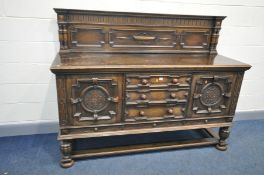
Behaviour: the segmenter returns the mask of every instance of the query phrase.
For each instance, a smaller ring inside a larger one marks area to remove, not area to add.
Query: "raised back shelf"
[[[55,9],[58,15],[58,20],[61,52],[101,52],[136,53],[209,53],[215,55],[217,43],[222,21],[225,17],[221,16],[197,16],[160,14],[133,13],[96,11],[62,9]]]

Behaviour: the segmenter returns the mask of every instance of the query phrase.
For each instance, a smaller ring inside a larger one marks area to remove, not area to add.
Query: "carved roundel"
[[[104,87],[100,86],[90,86],[86,88],[81,92],[82,101],[81,104],[84,109],[91,112],[98,112],[104,110],[109,104],[109,94],[107,90]]]
[[[220,85],[216,83],[210,83],[203,87],[203,88],[201,92],[201,96],[200,100],[203,105],[208,106],[212,106],[218,104],[222,99],[222,95],[223,91]]]

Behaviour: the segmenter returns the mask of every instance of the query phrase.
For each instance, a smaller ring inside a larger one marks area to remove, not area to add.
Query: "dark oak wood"
[[[62,155],[61,166],[66,168],[72,166],[75,158],[167,149],[177,148],[189,146],[214,145],[220,150],[226,150],[227,146],[226,142],[235,112],[244,73],[252,66],[217,54],[216,48],[222,21],[226,17],[218,16],[199,16],[110,12],[61,9],[55,9],[58,15],[60,50],[51,67],[51,71],[56,74],[57,92],[58,97],[60,132],[58,138],[61,142],[61,149]],[[183,130],[206,129],[211,138],[189,140],[185,142],[177,142],[148,144],[89,150],[76,150],[72,147],[72,143],[80,139],[85,139],[136,134],[167,132],[174,132]],[[210,130],[210,128],[219,128],[219,137]]]
[[[195,138],[187,140],[175,141],[158,142],[154,143],[146,144],[142,144],[132,145],[113,147],[105,148],[101,148],[86,150],[73,151],[72,156],[72,158],[94,157],[105,156],[122,154],[135,153],[143,152],[147,151],[166,150],[174,149],[179,148],[188,147],[201,146],[214,145],[218,143],[218,138],[213,136],[211,132],[205,129],[202,129],[202,132],[206,132],[209,136],[204,138]]]

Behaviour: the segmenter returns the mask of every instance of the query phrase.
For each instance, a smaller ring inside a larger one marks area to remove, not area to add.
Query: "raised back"
[[[54,9],[58,15],[59,35],[61,52],[104,52],[155,53],[209,53],[216,56],[216,48],[222,21],[225,17],[221,16],[195,16],[179,15],[134,13],[114,12],[80,10],[61,9]]]

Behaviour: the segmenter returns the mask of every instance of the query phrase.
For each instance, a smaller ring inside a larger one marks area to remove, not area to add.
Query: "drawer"
[[[130,106],[126,108],[126,117],[125,121],[132,121],[151,120],[172,119],[175,118],[182,118],[184,114],[185,110],[184,106],[180,105],[168,106],[164,105],[160,105],[160,106],[140,107],[138,107]]]
[[[176,45],[176,36],[175,31],[163,30],[147,30],[127,29],[110,29],[109,35],[110,40],[109,43],[111,47],[130,48],[135,48],[133,47],[142,48],[160,48],[158,47],[165,48],[174,48]]]
[[[144,88],[148,87],[153,88],[164,88],[169,87],[174,88],[179,87],[177,88],[184,87],[190,87],[191,75],[189,74],[169,74],[171,75],[165,74],[138,74],[140,75],[134,74],[128,74],[126,77],[126,87],[129,88]]]
[[[190,88],[188,87],[184,88],[180,88],[162,89],[130,89],[126,90],[126,98],[127,102],[134,101],[146,101],[144,100],[153,101],[159,101],[166,100],[164,101],[175,100],[186,100],[187,102],[188,93]]]

